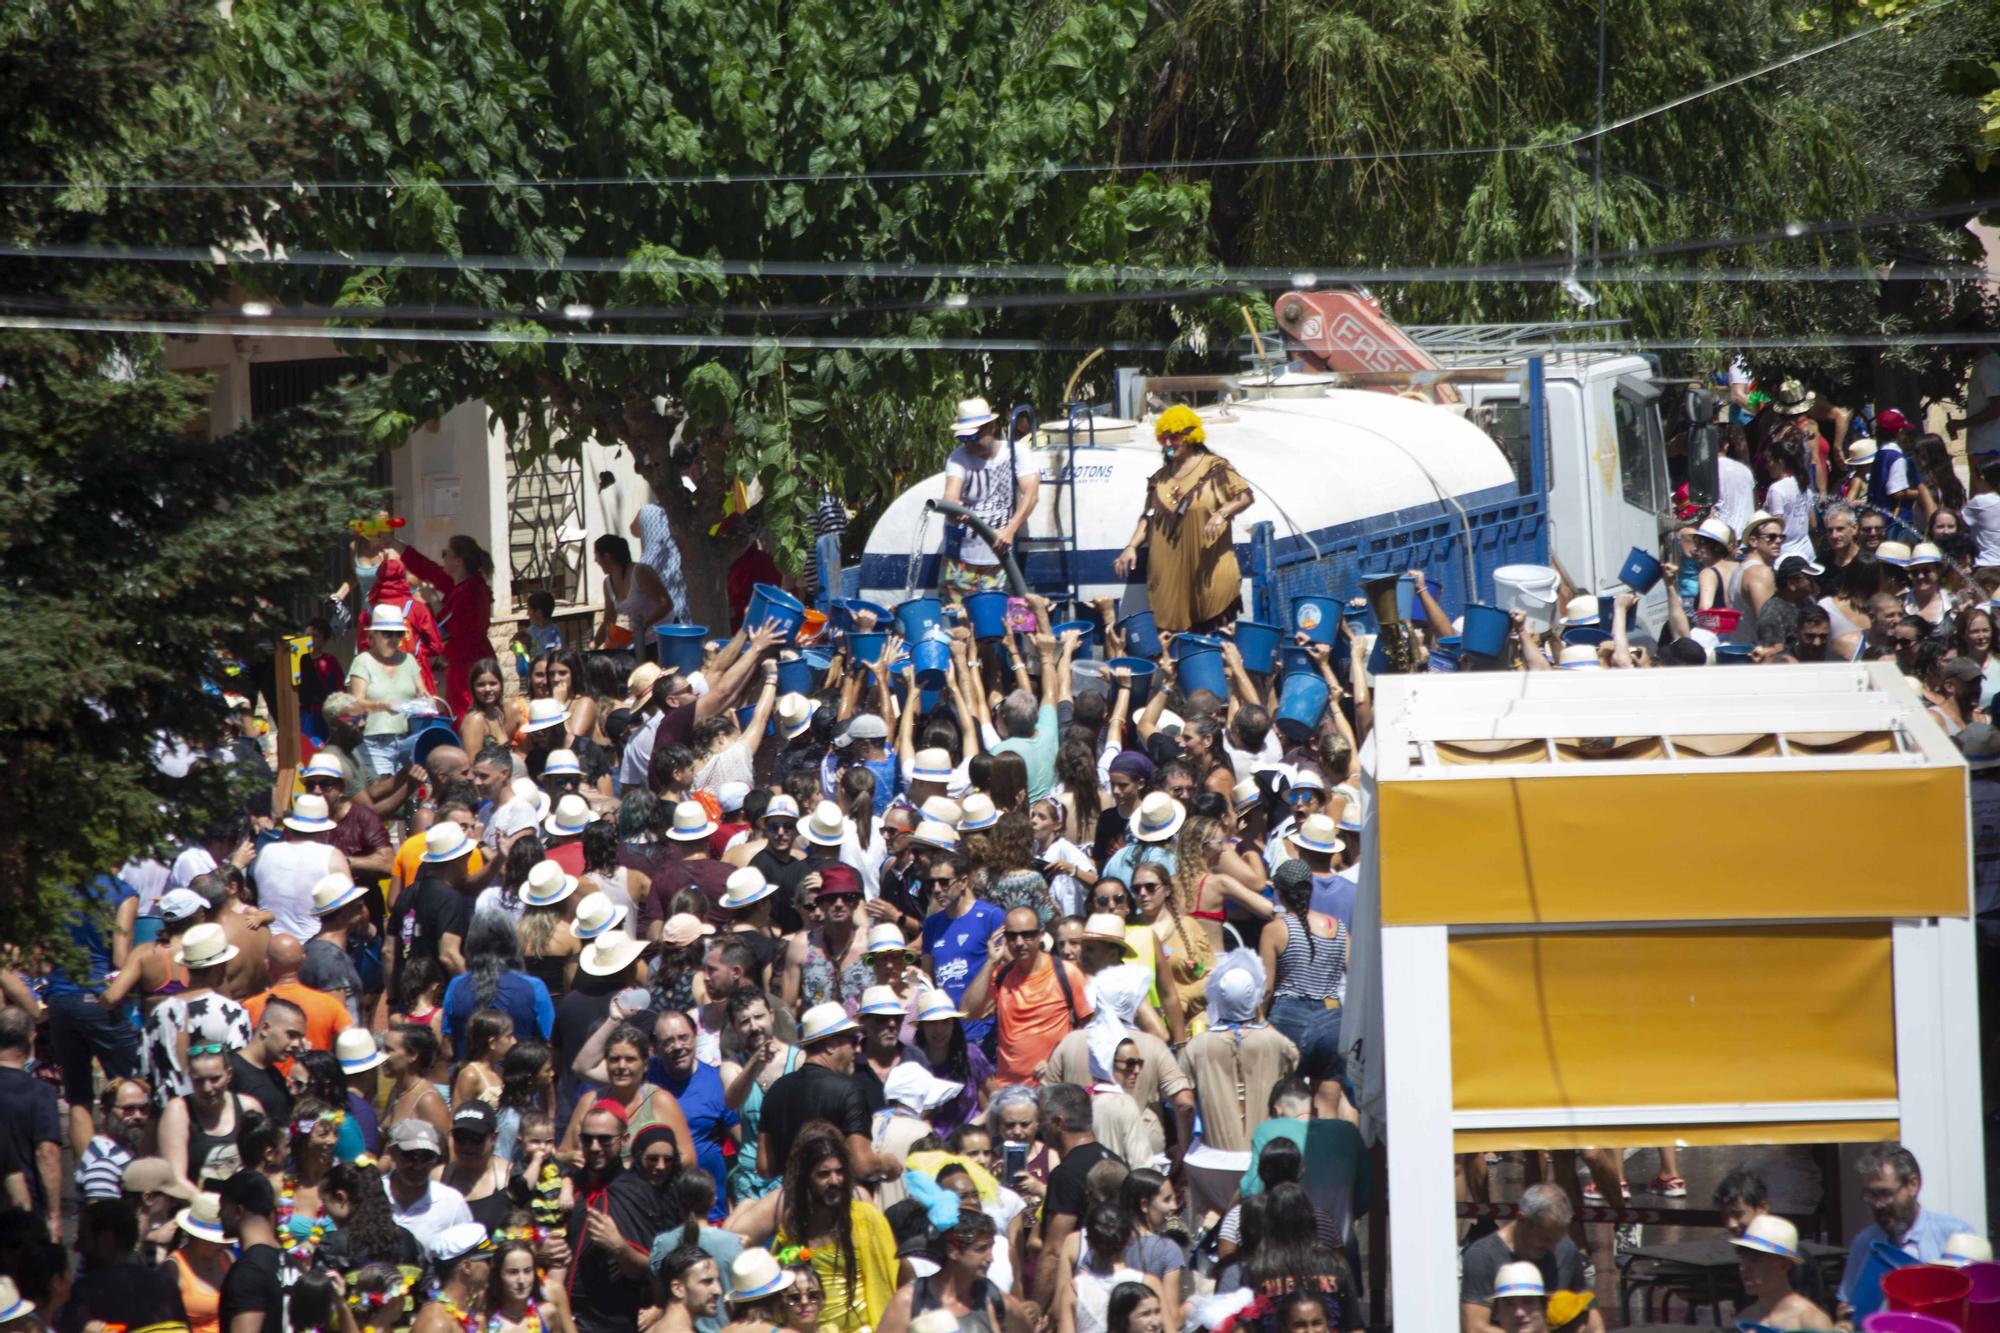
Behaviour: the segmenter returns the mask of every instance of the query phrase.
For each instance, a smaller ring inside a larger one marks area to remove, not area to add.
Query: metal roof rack
[[[1483,364],[1500,364],[1508,360],[1533,355],[1554,356],[1615,353],[1634,350],[1630,340],[1619,333],[1631,323],[1623,318],[1558,322],[1485,324],[1420,324],[1398,325],[1405,334],[1443,365],[1463,364],[1469,357]],[[1236,336],[1243,363],[1262,369],[1279,368],[1293,360],[1285,352],[1283,334],[1275,329],[1262,333],[1263,355],[1247,333]]]

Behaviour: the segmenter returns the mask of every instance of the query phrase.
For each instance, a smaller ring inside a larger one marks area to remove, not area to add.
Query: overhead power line
[[[399,180],[391,178],[298,181],[0,180],[0,190],[213,191],[377,191],[425,188],[446,190],[648,188],[791,184],[834,184],[886,181],[1203,171],[1274,166],[1355,164],[1388,161],[1522,154],[1574,148],[1705,98],[1932,14],[1963,0],[1934,0],[1920,7],[1618,119],[1575,134],[1537,142],[1344,152],[1253,155],[1180,160],[1160,159],[1133,162],[1061,163],[894,169],[820,173],[777,171],[667,175],[612,175],[545,178],[494,176]]]

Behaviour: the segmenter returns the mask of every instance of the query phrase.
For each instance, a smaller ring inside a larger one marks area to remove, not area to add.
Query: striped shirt
[[[660,505],[649,503],[640,508],[637,517],[641,546],[641,562],[651,566],[659,576],[670,600],[668,620],[685,623],[688,615],[688,591],[680,551],[671,530],[667,513]]]
[[[111,1139],[100,1135],[91,1139],[75,1173],[79,1194],[84,1200],[117,1199],[122,1196],[122,1177],[125,1169],[134,1159],[134,1155]]]

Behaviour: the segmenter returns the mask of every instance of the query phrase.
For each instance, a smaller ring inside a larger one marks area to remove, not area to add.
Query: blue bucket
[[[1634,546],[1618,571],[1618,579],[1634,592],[1644,595],[1657,585],[1663,575],[1662,563],[1654,556]]]
[[[928,690],[919,688],[919,703],[920,715],[928,715],[936,710],[943,695],[942,690]]]
[[[1124,637],[1126,650],[1135,657],[1149,659],[1158,658],[1162,647],[1153,613],[1149,610],[1135,613],[1118,622],[1118,627]],[[1138,688],[1135,680],[1135,695]]]
[[[1221,639],[1212,636],[1189,633],[1178,635],[1172,640],[1169,651],[1171,659],[1177,663],[1187,656],[1197,652],[1220,651]]]
[[[740,729],[746,731],[750,725],[756,710],[755,704],[741,707],[734,710],[734,714]]]
[[[1318,677],[1318,666],[1313,662],[1306,648],[1298,645],[1286,645],[1280,650],[1281,668],[1281,677],[1287,677],[1297,674],[1302,674]]]
[[[1407,573],[1399,578],[1396,589],[1396,605],[1399,618],[1406,623],[1420,622],[1424,618],[1420,615],[1421,603],[1418,597],[1415,579]],[[1441,585],[1436,579],[1424,576],[1433,601],[1439,597],[1442,590]]]
[[[412,762],[420,766],[427,763],[432,751],[442,745],[459,746],[461,740],[455,725],[448,719],[438,717],[421,721],[412,734]]]
[[[1342,639],[1342,603],[1338,598],[1322,596],[1303,596],[1294,599],[1292,613],[1292,625],[1295,631],[1304,634],[1312,642],[1334,644]]]
[[[1751,656],[1755,649],[1755,645],[1745,644],[1721,644],[1716,649],[1716,665],[1751,665]]]
[[[976,639],[987,640],[1003,638],[1006,633],[1006,616],[1008,605],[1008,593],[998,590],[973,592],[963,600]]]
[[[1199,690],[1209,690],[1226,701],[1230,694],[1226,669],[1219,640],[1207,636],[1188,635],[1177,637],[1173,643],[1177,660],[1176,671],[1183,695]],[[1183,651],[1182,644],[1191,645]]]
[[[823,685],[832,660],[832,654],[820,648],[807,648],[800,655],[811,671],[811,689],[816,690]]]
[[[1871,1245],[1851,1286],[1849,1301],[1858,1320],[1883,1309],[1884,1297],[1881,1287],[1882,1280],[1889,1272],[1916,1264],[1918,1260],[1885,1241],[1875,1241]]]
[[[1433,673],[1454,673],[1458,671],[1462,644],[1461,638],[1457,636],[1440,637],[1432,646],[1428,663],[1428,670]]]
[[[1577,627],[1562,631],[1561,640],[1565,645],[1594,647],[1611,642],[1613,635],[1608,631],[1594,627]]]
[[[906,648],[893,662],[878,661],[869,667],[872,688],[874,678],[886,671],[893,684],[905,668],[912,668],[913,662],[910,651]]]
[[[942,604],[939,599],[930,597],[907,599],[896,608],[895,618],[904,638],[912,644],[923,640],[933,628],[943,628]]]
[[[776,687],[779,694],[793,693],[810,694],[814,686],[814,673],[812,665],[803,655],[788,655],[778,661],[776,676]]]
[[[871,666],[880,660],[889,636],[886,630],[852,631],[848,636],[848,645],[851,659],[858,664]]]
[[[1511,619],[1507,613],[1496,608],[1474,604],[1466,607],[1463,617],[1461,634],[1462,651],[1490,658],[1499,658],[1505,654],[1511,630]]]
[[[949,642],[942,638],[924,638],[915,642],[910,650],[919,690],[942,690],[946,685],[952,661]]]
[[[1093,620],[1070,620],[1052,623],[1051,630],[1059,641],[1064,633],[1072,629],[1079,633],[1078,656],[1087,656],[1101,643],[1101,624]]]
[[[1135,708],[1149,698],[1155,667],[1153,662],[1136,657],[1112,658],[1105,663],[1106,667],[1124,667],[1131,671],[1132,704]]]
[[[753,631],[769,621],[777,621],[784,635],[782,642],[788,646],[793,642],[804,620],[805,608],[799,600],[783,590],[772,585],[760,583],[754,586],[745,614],[744,625]]]
[[[1284,678],[1275,722],[1282,735],[1294,743],[1306,741],[1312,737],[1327,707],[1330,695],[1326,683],[1317,675],[1294,674]]]
[[[653,629],[657,644],[660,665],[686,673],[699,670],[702,661],[703,643],[708,630],[704,625],[658,624]]]
[[[1257,674],[1267,674],[1272,671],[1279,647],[1285,638],[1284,631],[1276,626],[1238,619],[1233,628],[1233,638],[1247,671]]]

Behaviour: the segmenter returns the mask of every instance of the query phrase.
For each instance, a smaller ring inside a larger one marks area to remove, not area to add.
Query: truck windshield
[[[1657,412],[1653,404],[1619,390],[1612,393],[1621,484],[1624,500],[1646,513],[1657,513],[1664,504],[1663,473]]]

